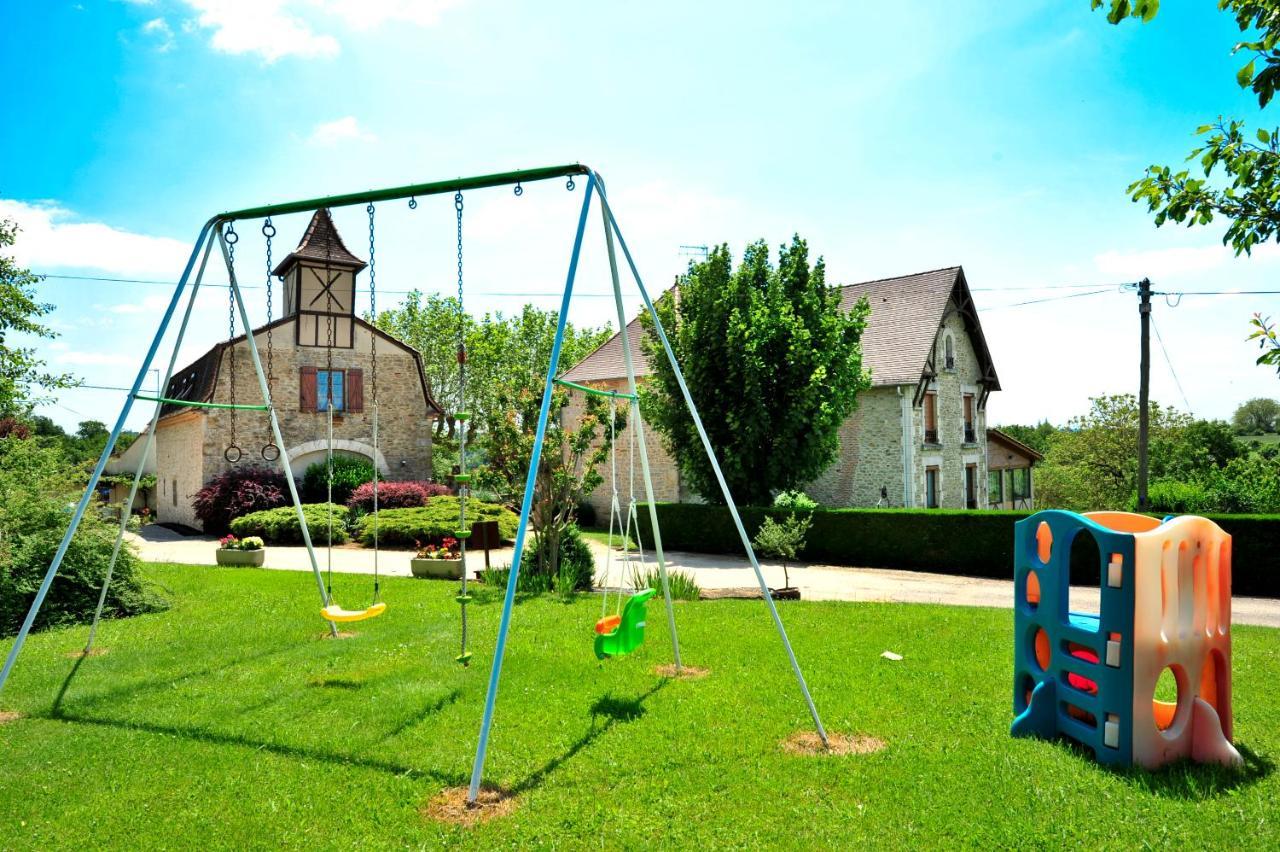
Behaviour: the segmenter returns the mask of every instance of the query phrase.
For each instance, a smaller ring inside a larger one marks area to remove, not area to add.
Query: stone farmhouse
[[[359,318],[353,309],[357,277],[367,264],[347,250],[327,209],[316,212],[297,247],[273,270],[283,289],[283,317],[252,331],[265,370],[270,374],[270,391],[293,472],[299,478],[310,464],[326,458],[327,405],[333,400],[335,451],[368,459],[390,480],[430,479],[432,471],[432,424],[444,412],[433,399],[418,351]],[[164,404],[156,431],[156,511],[158,520],[199,526],[191,504],[195,493],[212,478],[236,466],[276,466],[268,415],[259,411],[236,411]],[[205,402],[259,404],[262,398],[245,335],[220,343],[172,376],[165,398]],[[375,350],[379,420],[379,447],[375,450],[372,438],[373,386]]]
[[[985,406],[991,393],[1001,388],[962,267],[949,268],[841,287],[841,306],[847,310],[865,296],[872,309],[862,341],[864,367],[871,372],[872,387],[859,396],[857,409],[839,430],[840,451],[831,468],[804,489],[821,503],[833,506],[979,508],[1030,506],[1030,468],[1035,452],[1018,445],[1025,468],[1025,494],[1013,499],[1015,461],[1005,444],[996,453],[989,453]],[[620,335],[616,335],[562,375],[571,382],[612,389],[625,389],[625,370]],[[700,499],[687,489],[657,433],[645,425],[656,499],[683,503]],[[638,318],[628,323],[629,340],[638,377],[651,372],[641,344],[644,332]],[[599,515],[607,518],[610,496],[605,469],[606,482],[589,499]],[[562,415],[570,424],[582,411],[580,399],[572,399]],[[618,450],[619,471],[627,471],[629,443],[620,440]],[[989,475],[989,457],[999,458],[1000,486]],[[1001,489],[993,506],[991,488]],[[619,488],[626,499],[626,481]],[[1020,490],[1024,474],[1017,474]]]

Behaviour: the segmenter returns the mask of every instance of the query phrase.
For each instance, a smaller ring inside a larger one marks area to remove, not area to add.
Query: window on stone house
[[[1030,468],[1016,468],[1011,471],[1011,496],[1013,500],[1022,500],[1030,497],[1031,481],[1030,472]]]
[[[974,418],[975,404],[974,394],[963,394],[963,400],[964,412],[963,439],[964,443],[972,444],[976,442],[976,430]]]
[[[1003,470],[989,470],[988,479],[989,504],[992,506],[998,506],[1004,502],[1003,475]]]
[[[977,465],[967,465],[965,468],[965,487],[966,509],[978,509],[977,488]]]
[[[933,392],[925,393],[924,402],[924,443],[935,444],[939,443],[939,439],[937,419],[937,394]]]
[[[944,339],[945,365],[945,370],[955,370],[954,346],[953,339],[949,334]]]
[[[323,370],[317,370],[316,378],[317,384],[317,405],[316,410],[322,412],[327,411],[330,403],[332,403],[334,412],[344,411],[344,371],[340,370],[327,371]]]
[[[300,410],[312,412],[327,412],[331,394],[335,412],[361,412],[363,408],[363,382],[362,369],[356,368],[329,371],[312,367],[301,367],[299,371]]]
[[[926,480],[926,504],[927,508],[938,508],[940,504],[939,485],[939,469],[936,467],[930,467],[925,470]]]

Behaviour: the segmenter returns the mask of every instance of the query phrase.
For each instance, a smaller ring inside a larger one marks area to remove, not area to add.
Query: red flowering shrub
[[[22,422],[12,417],[0,418],[0,439],[12,437],[17,439],[24,440],[29,438],[31,434],[30,428]]]
[[[424,481],[407,481],[397,482],[381,481],[378,485],[378,509],[412,508],[425,506],[432,496],[452,495],[452,491],[445,485]],[[350,508],[369,512],[373,511],[373,482],[367,482],[357,487],[352,493],[347,503]]]
[[[244,467],[231,470],[212,479],[198,492],[193,500],[194,511],[207,533],[221,534],[227,532],[232,519],[252,512],[279,507],[288,503],[287,486],[283,474],[260,467]]]

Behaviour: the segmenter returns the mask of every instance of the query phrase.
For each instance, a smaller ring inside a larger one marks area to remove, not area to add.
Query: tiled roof
[[[841,307],[848,311],[862,295],[867,297],[872,310],[862,341],[864,367],[871,370],[873,386],[915,384],[919,381],[947,304],[957,286],[964,282],[960,266],[926,272],[848,285],[841,288]],[[564,378],[577,383],[620,378],[625,375],[620,336],[616,334],[594,352],[564,374]],[[642,350],[643,329],[637,317],[628,324],[629,342],[637,375],[648,375],[651,371]],[[978,327],[974,344],[980,359],[985,357],[986,349]]]
[[[296,249],[282,260],[272,273],[276,275],[285,275],[298,260],[304,259],[321,262],[334,267],[359,271],[367,265],[364,261],[354,255],[347,249],[338,232],[328,209],[323,208],[316,211]]]

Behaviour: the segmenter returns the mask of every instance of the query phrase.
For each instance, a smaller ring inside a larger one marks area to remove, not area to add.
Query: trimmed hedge
[[[230,524],[231,532],[238,537],[258,536],[270,545],[299,545],[303,543],[302,535],[295,508],[290,505],[252,513],[233,519]],[[333,544],[344,544],[348,538],[346,528],[349,510],[346,506],[320,503],[303,505],[303,510],[314,546],[326,546],[329,521],[329,508],[332,507]]]
[[[414,547],[419,543],[438,542],[446,536],[453,536],[459,521],[459,498],[452,496],[437,496],[431,498],[425,507],[390,509],[377,512],[379,545],[389,547]],[[480,521],[498,520],[501,538],[508,541],[514,538],[520,518],[513,512],[499,505],[468,499],[468,525]],[[374,514],[361,517],[358,536],[361,543],[367,546],[373,546]]]
[[[844,509],[815,509],[803,559],[830,564],[914,570],[1008,580],[1013,576],[1014,523],[1032,513],[1008,511],[889,509]],[[1233,537],[1233,595],[1280,597],[1280,525],[1280,515],[1206,515]],[[742,544],[727,509],[723,506],[659,503],[656,507],[665,548],[710,553],[742,553]],[[766,516],[784,517],[790,510],[741,506],[739,511],[749,536],[753,538]],[[1096,553],[1083,550],[1072,574],[1080,582],[1100,582]],[[642,535],[652,541],[648,511],[638,511]]]

